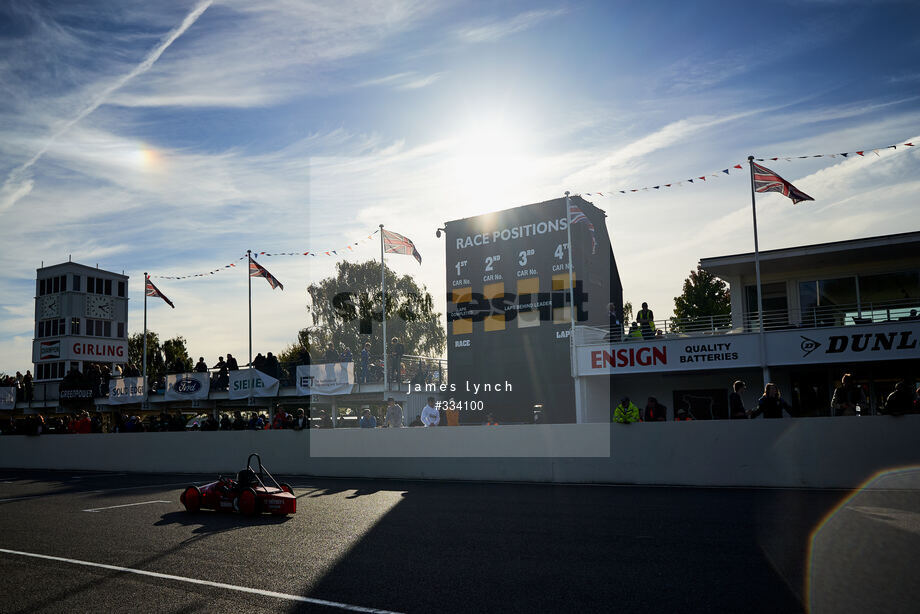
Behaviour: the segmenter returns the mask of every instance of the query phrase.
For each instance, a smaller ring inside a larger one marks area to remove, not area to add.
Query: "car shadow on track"
[[[176,511],[163,514],[160,519],[153,526],[183,525],[182,526],[196,527],[192,532],[199,535],[218,533],[251,526],[280,525],[292,520],[292,516],[279,516],[263,515],[248,517],[235,513],[204,510],[195,513],[190,513],[186,511]]]

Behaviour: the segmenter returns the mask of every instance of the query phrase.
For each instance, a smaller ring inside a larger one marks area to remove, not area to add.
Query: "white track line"
[[[0,548],[0,552],[9,554],[99,568],[125,573],[129,573],[201,585],[298,602],[307,603],[342,609],[354,612],[359,612],[375,614],[399,614],[392,611],[365,607],[308,597],[222,583],[143,570],[46,555],[12,550]]]
[[[126,504],[97,508],[85,509],[81,511],[88,512],[98,512],[104,510],[127,507],[134,506],[144,505],[158,503],[172,503],[172,501],[160,500],[153,500],[155,501],[137,502],[139,503]]]
[[[125,473],[103,473],[101,474],[92,474],[77,476],[73,476],[69,479],[77,480],[79,479],[105,477],[120,476],[128,475]]]

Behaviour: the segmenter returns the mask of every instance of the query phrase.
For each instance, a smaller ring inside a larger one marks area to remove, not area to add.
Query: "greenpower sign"
[[[229,399],[239,399],[251,397],[276,397],[279,390],[279,380],[255,369],[242,369],[229,372]]]

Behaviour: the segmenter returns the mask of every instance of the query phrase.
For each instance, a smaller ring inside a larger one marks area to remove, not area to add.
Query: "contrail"
[[[101,91],[88,106],[50,137],[44,146],[22,165],[11,171],[0,190],[0,211],[5,211],[32,190],[33,182],[26,171],[36,163],[60,137],[76,124],[101,106],[109,96],[122,87],[135,77],[149,70],[171,44],[193,25],[205,10],[212,4],[214,0],[203,0],[185,18],[179,26],[174,29],[132,70]]]

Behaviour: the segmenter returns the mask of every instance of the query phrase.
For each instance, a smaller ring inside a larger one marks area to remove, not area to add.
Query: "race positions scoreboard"
[[[570,371],[569,341],[572,293],[577,324],[609,325],[607,304],[622,305],[622,291],[606,228],[604,212],[576,195],[570,202],[584,213],[594,232],[585,221],[571,225],[572,247],[568,241],[568,224],[564,198],[519,207],[446,223],[446,265],[448,356],[450,378],[456,400],[482,402],[480,415],[461,411],[461,419],[470,422],[482,421],[486,412],[505,422],[531,422],[537,408],[546,422],[571,422],[575,420],[574,389]],[[569,249],[572,253],[574,286],[570,295]]]

